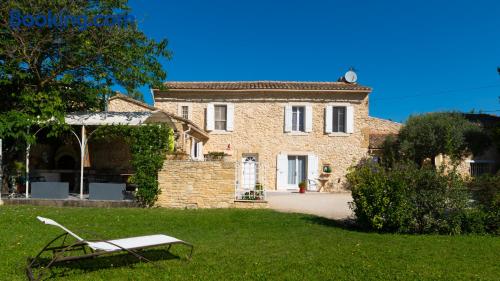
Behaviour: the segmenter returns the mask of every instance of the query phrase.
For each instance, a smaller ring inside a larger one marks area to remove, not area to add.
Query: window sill
[[[212,130],[214,131],[210,131],[209,134],[216,135],[221,135],[228,134],[232,133],[232,131],[220,130]]]
[[[296,136],[307,136],[310,134],[307,132],[297,131],[294,131],[290,132],[286,132],[287,135]]]
[[[331,137],[347,137],[353,134],[349,133],[335,132],[333,133],[328,133],[328,136]]]

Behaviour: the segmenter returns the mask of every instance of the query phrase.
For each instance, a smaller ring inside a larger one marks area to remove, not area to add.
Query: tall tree
[[[167,40],[157,41],[147,37],[138,27],[136,22],[106,26],[120,15],[132,13],[126,0],[8,0],[0,2],[0,138],[5,139],[5,147],[15,148],[29,141],[33,141],[33,134],[27,128],[44,120],[58,120],[62,122],[66,112],[86,110],[97,110],[103,108],[103,97],[112,93],[112,87],[121,85],[132,97],[137,97],[139,87],[146,85],[159,88],[167,76],[159,61],[160,58],[170,58],[170,53],[167,49]],[[83,26],[84,16],[90,20],[100,18],[97,26]],[[67,25],[63,25],[61,19],[56,17],[50,18],[50,14],[55,15],[71,16]],[[50,26],[46,20],[57,20],[57,24]]]
[[[491,141],[486,132],[477,124],[470,122],[461,113],[441,112],[419,115],[410,117],[400,131],[396,141],[386,142],[385,150],[393,154],[395,145],[401,158],[408,159],[420,165],[422,165],[427,158],[434,164],[435,157],[441,154],[449,156],[453,160],[459,160],[470,153],[477,154],[481,153],[490,145]]]

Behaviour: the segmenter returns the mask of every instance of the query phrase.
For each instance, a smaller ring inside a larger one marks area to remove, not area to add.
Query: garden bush
[[[468,198],[468,193],[464,181],[455,171],[449,171],[437,170],[432,167],[425,167],[419,168],[415,164],[401,163],[395,165],[390,169],[369,161],[363,161],[360,165],[353,167],[347,175],[348,185],[352,192],[353,200],[351,207],[354,211],[358,224],[362,227],[373,230],[406,233],[447,233],[458,234],[468,229],[463,227],[464,221],[469,218],[466,214]]]
[[[499,194],[500,186],[500,173],[495,175],[485,175],[472,179],[468,184],[470,192],[471,192],[474,206],[478,211],[478,217],[481,217],[484,225],[484,231],[497,234],[500,234],[500,192]]]

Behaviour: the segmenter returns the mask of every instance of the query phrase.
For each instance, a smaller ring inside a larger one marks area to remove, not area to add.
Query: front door
[[[289,155],[288,158],[288,187],[291,188],[298,188],[298,184],[302,181],[306,179],[306,163],[307,157],[305,156],[295,156]]]
[[[254,190],[257,182],[257,156],[255,155],[244,155],[242,159],[242,183],[241,187],[244,189],[249,190]]]

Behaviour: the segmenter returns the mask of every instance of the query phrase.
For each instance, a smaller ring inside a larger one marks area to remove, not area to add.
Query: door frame
[[[290,157],[295,157],[296,172],[298,169],[299,162],[298,159],[300,157],[304,157],[304,170],[305,180],[307,180],[308,170],[307,172],[308,167],[307,162],[308,164],[308,155],[306,154],[297,154],[291,153],[293,154],[287,154],[287,159]],[[288,178],[289,174],[287,174],[286,177],[287,179],[286,190],[298,190],[298,184],[300,183],[298,174],[295,175],[296,184],[289,184],[288,182]],[[287,173],[291,173],[290,172],[287,168]]]
[[[250,157],[254,157],[255,160],[254,165],[254,174],[255,182],[253,187],[247,189],[249,190],[255,190],[255,184],[259,182],[258,174],[259,172],[258,163],[258,154],[256,153],[243,153],[241,159],[241,185],[242,189],[246,189],[245,184],[245,173],[244,175],[245,169],[245,163],[246,158]]]

